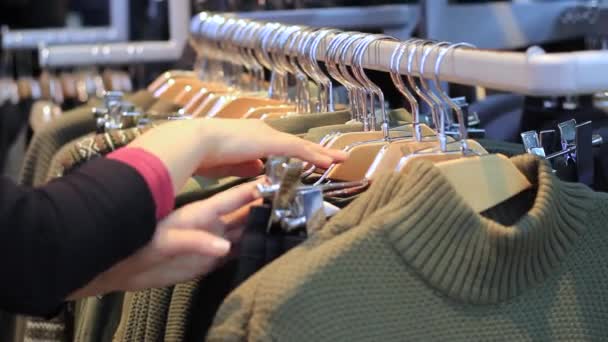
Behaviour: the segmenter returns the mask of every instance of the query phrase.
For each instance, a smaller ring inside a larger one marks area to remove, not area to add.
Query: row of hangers
[[[477,142],[468,138],[464,115],[460,107],[441,89],[441,66],[446,57],[455,49],[475,47],[462,43],[455,44],[414,39],[400,42],[391,57],[391,76],[396,86],[409,104],[414,122],[397,130],[389,130],[388,117],[382,90],[368,78],[362,65],[362,58],[379,41],[398,41],[390,36],[338,31],[334,29],[316,29],[300,26],[287,26],[276,23],[264,23],[202,12],[203,19],[196,35],[191,37],[191,43],[198,54],[197,71],[167,71],[147,88],[157,97],[173,101],[182,107],[180,114],[187,117],[269,119],[334,111],[338,106],[333,101],[332,78],[348,90],[352,120],[363,124],[363,132],[330,134],[321,141],[324,146],[350,151],[350,158],[344,163],[321,170],[305,165],[302,178],[314,173],[320,176],[314,185],[321,187],[331,184],[334,190],[339,183],[354,185],[372,182],[378,174],[388,171],[404,172],[413,160],[422,159],[435,163],[464,199],[478,212],[488,209],[532,187],[528,180],[509,159],[502,155],[490,154]],[[420,122],[420,105],[414,93],[430,108],[434,126],[430,127]],[[326,44],[326,74],[316,60],[320,44]],[[421,76],[426,68],[434,68],[434,77],[430,81]],[[447,131],[456,124],[459,130],[456,138],[448,136]],[[400,73],[403,63],[407,64],[407,86]],[[287,90],[290,83],[295,82],[295,95],[289,96]],[[270,83],[264,81],[264,70],[271,71]],[[421,67],[420,74],[413,72],[414,62]],[[316,93],[310,91],[309,83],[315,84]]]
[[[7,103],[15,104],[29,100],[41,100],[50,101],[60,106],[66,103],[84,103],[93,98],[103,96],[105,91],[110,90],[129,92],[133,91],[133,85],[129,74],[121,70],[107,69],[103,70],[93,67],[69,71],[62,71],[58,72],[47,70],[42,70],[37,77],[33,53],[29,51],[5,51],[2,55],[2,61],[0,67],[0,105]]]

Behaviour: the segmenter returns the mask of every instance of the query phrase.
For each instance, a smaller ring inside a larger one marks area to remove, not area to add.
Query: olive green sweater
[[[560,181],[552,173],[548,164],[528,155],[511,159],[536,187],[480,215],[467,206],[436,167],[425,161],[413,163],[406,174],[388,174],[378,179],[366,193],[337,215],[316,235],[257,274],[230,295],[223,304],[208,337],[209,341],[457,341],[595,341],[604,340],[608,333],[608,195],[593,192],[585,186]]]

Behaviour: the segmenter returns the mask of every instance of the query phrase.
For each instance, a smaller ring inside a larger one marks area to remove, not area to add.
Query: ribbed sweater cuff
[[[131,148],[127,147],[118,150],[108,155],[109,159],[118,161],[128,165],[135,169],[144,179],[148,186],[154,200],[156,207],[156,219],[159,220],[167,216],[173,210],[175,203],[175,196],[170,176],[166,167],[160,159],[154,155],[140,148]]]

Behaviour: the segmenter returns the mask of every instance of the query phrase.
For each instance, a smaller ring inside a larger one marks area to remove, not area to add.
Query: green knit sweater
[[[511,159],[533,184],[534,188],[480,215],[467,206],[436,167],[426,161],[414,163],[405,175],[387,174],[377,180],[367,192],[331,220],[319,233],[254,276],[225,300],[208,336],[209,341],[492,341],[604,341],[608,332],[608,195],[594,192],[584,186],[560,181],[552,173],[549,165],[528,155]]]

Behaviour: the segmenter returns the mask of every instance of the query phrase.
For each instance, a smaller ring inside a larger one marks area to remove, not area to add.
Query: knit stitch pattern
[[[426,162],[411,166],[407,175],[390,174],[380,177],[366,193],[337,215],[316,235],[252,277],[225,300],[208,336],[209,341],[519,341],[603,341],[608,335],[608,286],[607,240],[608,195],[594,192],[582,185],[562,182],[553,175],[548,164],[530,156],[513,157],[514,162],[536,187],[480,215],[470,209],[435,167]]]

